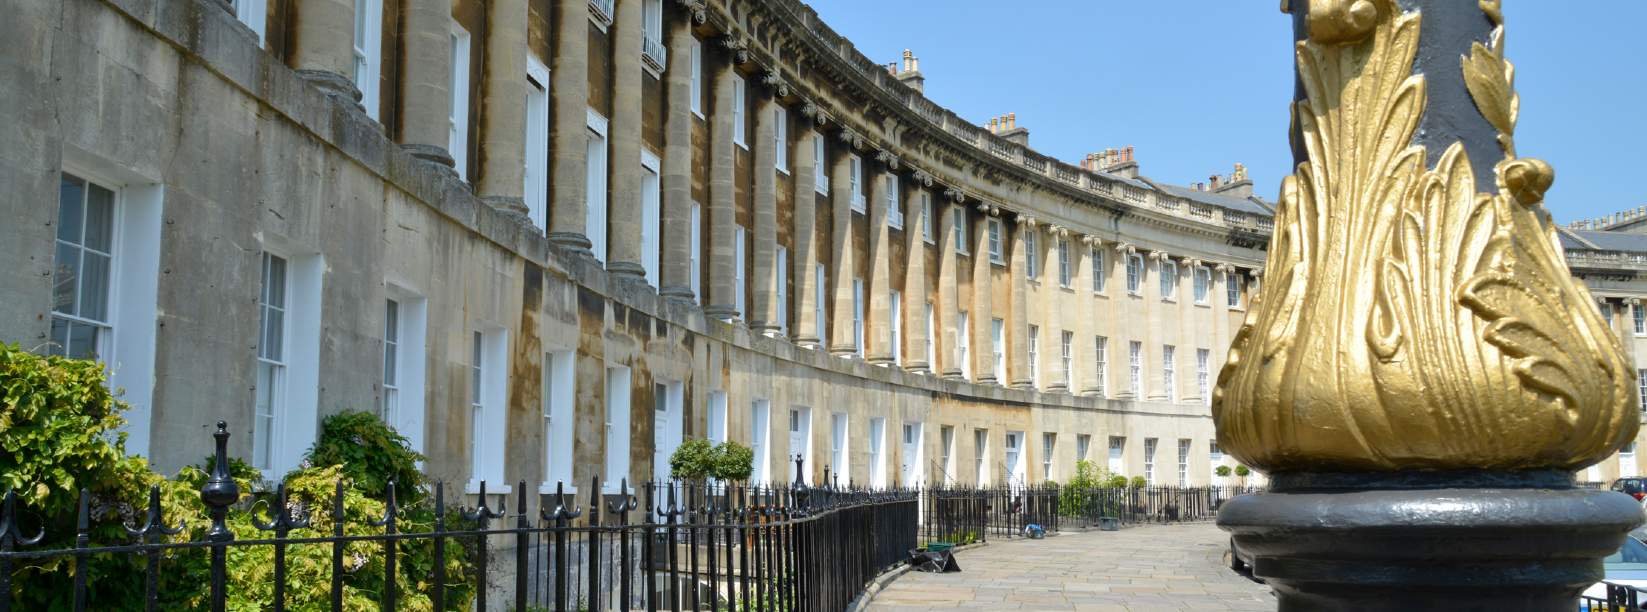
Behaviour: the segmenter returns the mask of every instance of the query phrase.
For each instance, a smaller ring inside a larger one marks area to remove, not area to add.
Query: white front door
[[[923,430],[922,423],[916,422],[904,423],[902,430],[901,479],[898,485],[906,487],[913,487],[922,484],[922,471],[921,442]]]
[[[811,471],[810,434],[810,407],[796,407],[789,410],[789,455],[786,459],[789,482],[805,484],[806,472]],[[800,456],[802,472],[797,474],[795,456]]]
[[[1022,486],[1024,482],[1020,461],[1022,457],[1021,448],[1023,436],[1023,432],[1008,432],[1006,436],[1005,464],[1008,471],[1009,486]]]

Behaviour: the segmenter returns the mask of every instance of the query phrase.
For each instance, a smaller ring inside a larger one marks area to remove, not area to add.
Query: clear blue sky
[[[1182,185],[1229,172],[1234,162],[1246,163],[1258,194],[1272,201],[1291,163],[1286,144],[1286,105],[1292,93],[1291,25],[1274,0],[1111,1],[1107,0],[808,0],[826,22],[874,62],[894,62],[907,47],[919,58],[928,97],[978,125],[1011,111],[1030,132],[1031,147],[1070,163],[1110,146],[1134,145],[1144,175]],[[1647,3],[1634,0],[1509,0],[1504,3],[1508,57],[1515,64],[1521,111],[1516,137],[1518,154],[1550,161],[1558,174],[1546,202],[1556,220],[1563,223],[1647,204],[1647,35]]]

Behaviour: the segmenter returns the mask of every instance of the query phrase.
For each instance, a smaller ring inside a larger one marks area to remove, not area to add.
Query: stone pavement
[[[874,598],[868,609],[879,612],[946,610],[958,608],[1143,612],[1190,610],[1203,611],[1274,611],[1276,603],[1268,588],[1227,569],[1223,560],[1229,536],[1210,523],[1131,527],[1117,532],[1066,533],[1041,540],[993,540],[987,545],[957,553],[956,558],[963,572],[944,574],[908,572],[891,583]]]

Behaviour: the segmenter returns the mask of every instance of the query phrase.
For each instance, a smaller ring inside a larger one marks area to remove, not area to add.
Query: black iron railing
[[[25,593],[45,571],[72,572],[72,581],[57,600],[73,609],[226,609],[233,589],[252,592],[255,607],[280,611],[288,608],[345,610],[345,590],[354,598],[366,590],[383,610],[400,609],[399,597],[427,597],[432,610],[489,609],[488,598],[505,597],[512,610],[841,610],[880,572],[905,560],[919,535],[919,492],[911,490],[855,491],[819,488],[666,482],[602,493],[601,482],[592,480],[582,508],[560,489],[549,495],[527,494],[526,482],[517,483],[512,495],[488,495],[483,481],[471,507],[448,504],[446,487],[436,483],[426,504],[433,523],[426,530],[406,530],[401,523],[413,508],[397,505],[391,483],[379,518],[350,521],[343,481],[330,501],[311,508],[290,498],[284,487],[243,498],[228,468],[226,426],[219,424],[213,470],[199,493],[211,522],[203,537],[190,540],[165,512],[158,486],[120,541],[93,541],[92,505],[111,503],[81,492],[74,548],[36,550],[45,533],[29,535],[42,520],[19,511],[15,495],[8,491],[0,508],[0,612],[12,610],[15,601],[39,601],[43,593]],[[244,577],[230,579],[228,559],[272,550],[266,581],[248,589]],[[91,601],[88,581],[130,581],[134,596],[116,601]],[[193,581],[175,579],[183,555],[209,555],[209,569]],[[125,558],[142,570],[116,575],[92,575],[92,561]],[[252,512],[258,537],[238,537],[226,520],[231,510]],[[345,577],[365,567],[382,568],[370,589],[345,589]],[[313,590],[329,581],[329,602],[293,603],[293,589]],[[432,562],[415,567],[404,566],[412,550],[432,550]],[[448,575],[453,557],[464,557],[465,575]],[[330,564],[314,562],[329,548]],[[194,593],[162,593],[164,589],[194,589]],[[291,552],[304,552],[301,563],[288,558]],[[14,581],[14,571],[25,569],[29,575]]]
[[[960,545],[987,541],[990,536],[1011,538],[1024,535],[1025,527],[1037,525],[1047,532],[1058,532],[1060,519],[1058,511],[1059,489],[1053,485],[1031,485],[1027,486],[1004,486],[981,488],[935,487],[922,491],[925,516],[922,525],[922,539],[927,542],[941,542]]]
[[[1608,583],[1604,582],[1605,592],[1594,596],[1588,594],[1581,596],[1578,607],[1579,612],[1640,612],[1647,609],[1647,590],[1621,584]]]
[[[1128,487],[1095,487],[1082,490],[1066,489],[1060,510],[1063,514],[1088,526],[1101,525],[1107,519],[1119,525],[1214,520],[1221,504],[1236,496],[1260,492],[1259,488],[1210,486],[1190,487],[1154,486]]]

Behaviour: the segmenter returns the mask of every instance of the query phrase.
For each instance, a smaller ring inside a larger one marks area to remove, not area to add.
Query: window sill
[[[1229,306],[1226,308],[1230,311],[1242,311],[1246,310],[1241,306],[1235,305],[1233,306]]]
[[[701,120],[706,120],[706,116],[700,108],[691,109],[691,113],[697,118]]]
[[[489,480],[487,482],[487,495],[498,494],[508,494],[512,493],[512,487],[506,484],[495,483]],[[465,484],[464,494],[479,494],[479,490],[481,481],[473,479]]]
[[[557,492],[556,487],[558,483],[542,482],[538,488],[539,495],[552,495]],[[568,495],[577,495],[577,487],[573,484],[562,484],[561,491]]]
[[[1177,300],[1173,297],[1161,297],[1161,301],[1165,303],[1177,303]]]
[[[787,176],[791,174],[790,169],[786,167],[782,166],[776,166],[775,169],[777,172]]]
[[[747,151],[750,149],[747,143],[734,139],[734,143],[737,147]]]
[[[1210,309],[1211,307],[1210,303],[1204,302],[1194,302],[1194,306],[1201,308]]]
[[[1005,263],[1002,259],[991,258],[989,263],[993,266],[1000,267],[1005,267]]]
[[[929,238],[923,238],[924,244],[931,246],[936,246],[935,239]]]

